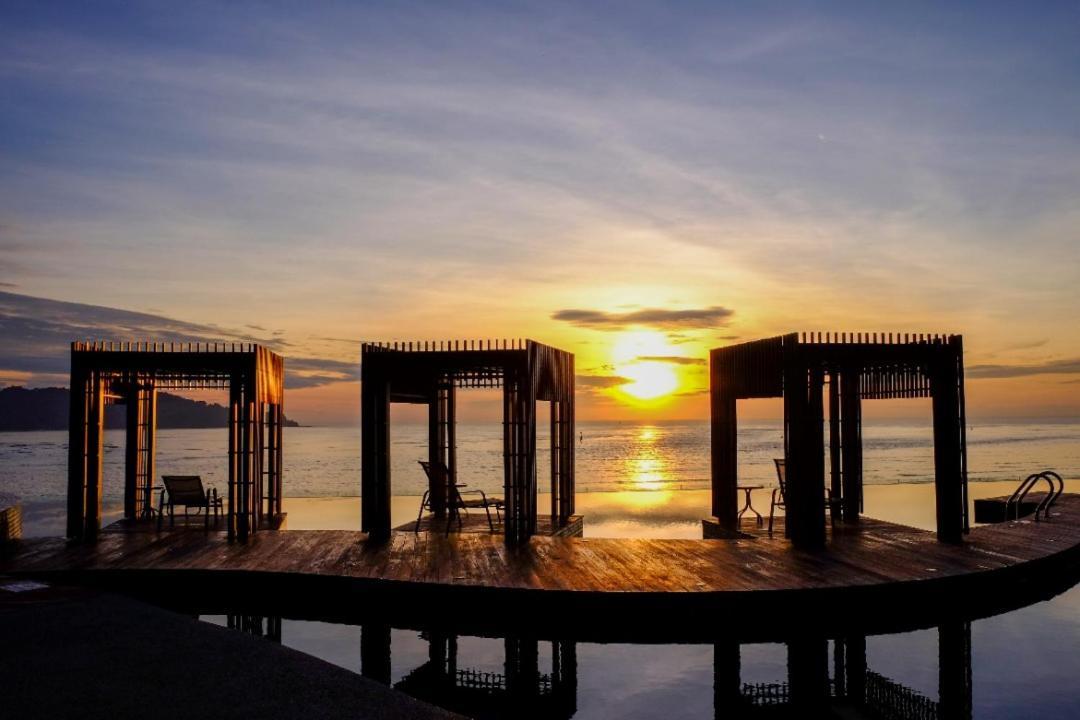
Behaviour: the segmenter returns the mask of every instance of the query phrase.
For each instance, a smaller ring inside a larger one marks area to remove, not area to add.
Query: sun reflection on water
[[[628,487],[635,490],[648,491],[656,491],[668,489],[671,477],[667,459],[659,446],[661,430],[654,426],[643,426],[634,439],[630,454],[625,461],[625,475]]]

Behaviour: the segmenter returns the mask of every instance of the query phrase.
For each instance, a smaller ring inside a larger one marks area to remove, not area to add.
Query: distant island
[[[0,389],[0,432],[21,431],[66,430],[68,425],[70,394],[68,388],[29,388],[14,386]],[[158,392],[158,427],[162,429],[225,428],[227,421],[227,408],[219,404],[193,400],[164,392]],[[106,427],[110,429],[125,427],[125,410],[124,406],[110,405],[106,407]],[[285,419],[285,425],[291,427],[300,426],[296,421]]]

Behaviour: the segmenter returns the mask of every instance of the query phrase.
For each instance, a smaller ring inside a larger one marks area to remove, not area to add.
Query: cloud
[[[1020,342],[1012,344],[1006,345],[1001,349],[1009,351],[1033,349],[1045,346],[1049,343],[1049,338],[1043,338],[1038,340]]]
[[[602,390],[632,383],[634,380],[625,377],[612,375],[576,375],[576,385],[584,388],[588,391]]]
[[[324,358],[300,358],[286,357],[286,389],[296,389],[320,386],[340,382],[359,380],[359,361],[343,361]]]
[[[965,371],[966,376],[970,378],[1010,378],[1049,374],[1080,374],[1080,358],[1072,358],[1051,361],[1032,365],[1008,364],[986,364],[970,366]]]
[[[160,315],[78,303],[65,302],[0,291],[0,336],[5,340],[0,346],[0,375],[22,377],[30,385],[61,383],[69,371],[70,343],[75,340],[131,340],[185,343],[228,342],[253,342],[280,351],[290,343],[278,337],[257,337],[242,331],[183,321]],[[286,387],[305,388],[358,379],[359,363],[317,357],[286,357]]]
[[[657,362],[674,364],[679,365],[706,365],[708,361],[706,358],[659,355],[636,356],[636,361],[649,362]]]
[[[583,327],[602,330],[617,330],[632,326],[648,326],[665,329],[683,328],[704,329],[727,325],[734,314],[733,310],[720,306],[675,310],[659,308],[646,308],[624,312],[608,312],[599,310],[577,309],[566,309],[557,311],[551,315],[552,319]]]

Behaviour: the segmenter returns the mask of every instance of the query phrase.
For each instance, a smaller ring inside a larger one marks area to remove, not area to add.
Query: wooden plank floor
[[[475,512],[462,516],[460,525],[457,521],[450,523],[449,534],[464,533],[491,534],[499,535],[503,534],[503,520],[492,513],[490,526],[487,516],[481,512]],[[541,536],[551,536],[580,537],[583,532],[583,516],[573,515],[566,527],[556,528],[550,516],[541,516],[537,518],[536,535]],[[447,534],[446,520],[438,520],[426,513],[419,523],[419,532],[433,532]],[[417,521],[411,521],[394,528],[394,532],[417,532]]]
[[[592,598],[591,612],[629,605],[634,596],[679,598],[706,597],[754,601],[763,614],[775,610],[763,602],[770,593],[789,603],[794,596],[828,598],[830,608],[840,607],[837,594],[869,589],[883,592],[874,598],[897,598],[900,590],[956,592],[958,584],[934,585],[931,581],[954,580],[1011,583],[1010,576],[993,573],[1027,567],[1040,568],[1056,558],[1075,558],[1080,547],[1080,495],[1062,496],[1049,522],[1021,521],[974,528],[962,545],[939,544],[933,533],[872,519],[831,531],[826,552],[798,552],[779,534],[733,540],[611,539],[534,537],[526,548],[509,549],[497,535],[469,533],[457,534],[397,532],[383,544],[370,543],[363,533],[346,531],[262,531],[245,544],[228,542],[221,532],[105,533],[95,545],[70,545],[59,539],[24,540],[0,562],[0,573],[83,578],[105,570],[111,575],[149,573],[159,578],[194,570],[219,579],[230,574],[252,581],[257,575],[273,576],[279,584],[302,578],[330,578],[353,581],[352,588],[402,592],[478,590],[496,594],[512,590],[519,601],[523,592],[540,602],[558,595],[562,600]],[[851,595],[861,604],[871,597],[864,593]],[[998,586],[977,585],[977,589],[992,591]],[[688,609],[712,606],[684,604]]]

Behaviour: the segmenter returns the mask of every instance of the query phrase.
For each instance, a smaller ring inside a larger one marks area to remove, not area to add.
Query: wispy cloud
[[[566,309],[557,311],[551,315],[552,319],[583,327],[602,330],[619,330],[635,326],[644,326],[662,329],[705,329],[719,327],[729,323],[734,314],[733,310],[720,306],[711,306],[702,308],[679,309],[647,308],[623,312],[609,312],[600,310],[578,309]]]
[[[636,360],[644,362],[657,362],[674,364],[679,365],[706,365],[709,361],[705,358],[662,355],[646,355],[644,356],[637,356]]]
[[[588,391],[595,391],[617,387],[635,382],[634,380],[626,377],[611,375],[577,375],[575,379],[575,385]]]
[[[0,336],[5,340],[0,346],[0,373],[10,377],[19,377],[32,384],[53,384],[64,379],[69,369],[69,347],[73,340],[132,340],[186,343],[229,342],[253,342],[281,351],[289,344],[280,337],[259,337],[243,331],[183,321],[159,315],[77,303],[64,302],[0,291]],[[358,363],[328,358],[286,357],[287,386],[293,388],[311,387],[358,379]]]
[[[1045,346],[1050,342],[1050,338],[1042,338],[1036,340],[1024,341],[1007,344],[1002,347],[1002,350],[1007,351],[1012,351],[1034,349]]]
[[[1044,362],[1037,364],[981,364],[968,367],[965,372],[968,378],[1010,378],[1050,374],[1080,374],[1080,358],[1069,358]]]

